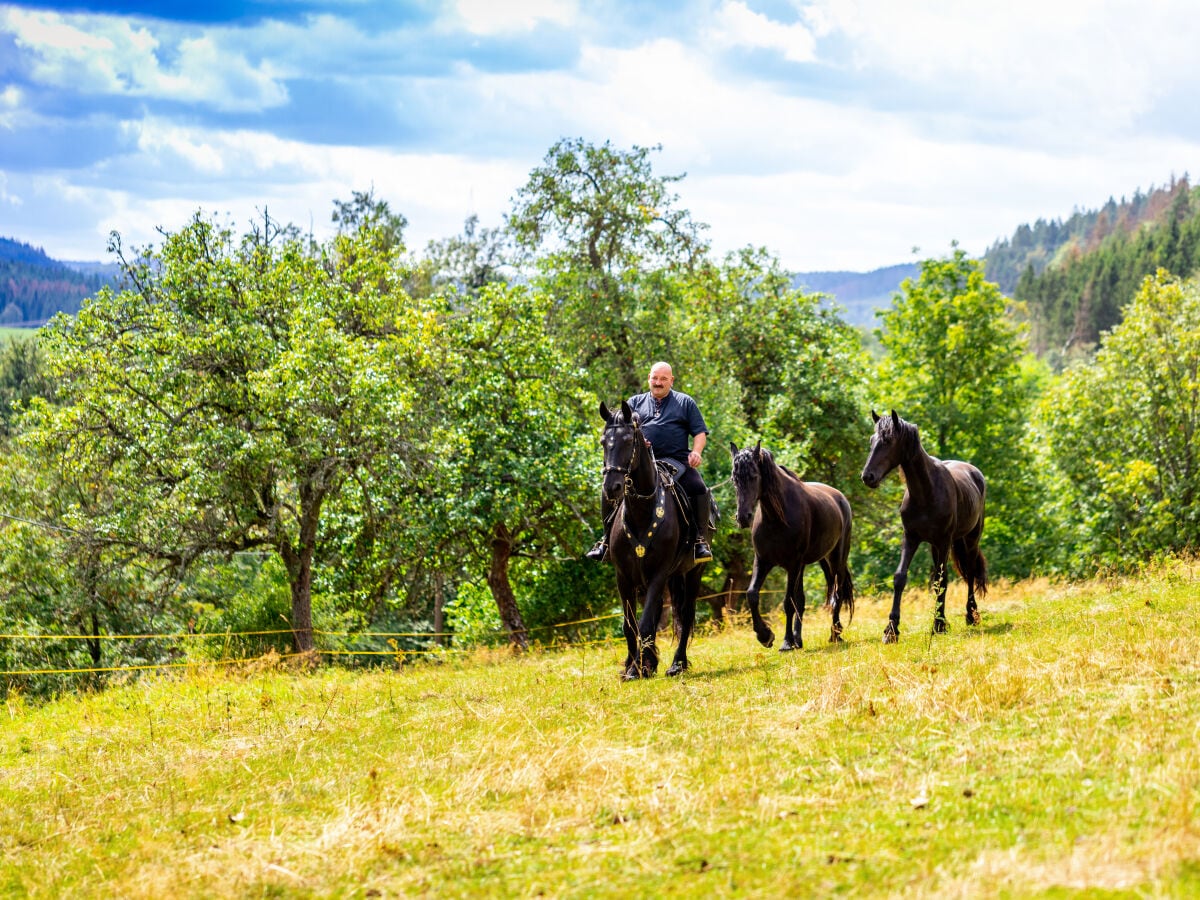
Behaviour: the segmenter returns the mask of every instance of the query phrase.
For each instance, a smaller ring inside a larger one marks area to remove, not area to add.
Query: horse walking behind
[[[606,504],[615,504],[608,554],[615,567],[618,589],[622,600],[623,632],[629,648],[621,678],[626,681],[654,676],[659,660],[655,639],[663,605],[663,591],[668,587],[679,625],[678,647],[666,675],[677,676],[689,667],[686,650],[695,622],[695,611],[704,563],[695,562],[681,494],[669,486],[641,429],[638,417],[624,401],[619,410],[611,410],[601,401],[600,414],[606,423],[602,438],[604,463],[603,491]],[[638,597],[643,599],[642,616],[637,620]]]
[[[981,619],[975,598],[987,593],[987,564],[979,545],[984,523],[986,484],[983,474],[972,464],[956,460],[942,461],[928,454],[921,445],[918,428],[893,411],[883,418],[872,411],[875,429],[861,477],[866,486],[873,489],[898,465],[903,473],[905,489],[900,508],[903,536],[900,561],[893,580],[893,602],[883,639],[888,644],[898,641],[901,597],[912,558],[922,541],[929,543],[933,560],[932,581],[936,595],[934,633],[946,632],[945,605],[947,586],[947,558],[952,552],[954,564],[967,586],[966,625],[978,625]]]
[[[802,620],[805,606],[804,569],[817,562],[826,576],[826,602],[832,608],[831,642],[841,642],[843,628],[840,615],[844,604],[852,621],[854,608],[853,582],[848,566],[852,521],[851,506],[839,490],[819,482],[805,482],[785,467],[775,463],[770,452],[761,448],[761,440],[754,448],[740,449],[731,441],[730,448],[733,459],[732,475],[737,501],[736,521],[740,527],[751,529],[754,558],[751,581],[746,593],[756,635],[762,646],[771,647],[775,635],[762,619],[759,608],[759,592],[768,574],[778,565],[787,572],[784,606],[786,618],[782,652],[802,648]]]

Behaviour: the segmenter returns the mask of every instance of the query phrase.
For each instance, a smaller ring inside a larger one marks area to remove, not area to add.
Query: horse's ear
[[[874,423],[878,423],[881,417],[877,414],[873,408],[871,410],[871,416]]]
[[[635,421],[634,413],[627,400],[622,400],[621,407],[621,412],[625,420],[631,423]]]
[[[763,454],[761,443],[761,438],[756,443],[754,450],[755,458],[761,461]]]
[[[599,413],[602,419],[608,424],[612,424],[612,413],[607,406],[605,402],[602,399],[599,404]]]
[[[893,423],[897,429],[900,427],[900,418],[894,409],[890,413]]]
[[[735,456],[739,452],[736,444],[731,439],[730,444],[730,448],[731,456]]]

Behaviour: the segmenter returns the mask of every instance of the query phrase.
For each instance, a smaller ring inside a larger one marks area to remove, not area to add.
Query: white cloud
[[[712,25],[707,31],[708,38],[720,46],[735,46],[780,51],[786,60],[796,62],[811,62],[815,60],[816,42],[811,31],[800,23],[788,25],[775,21],[760,13],[754,12],[740,0],[732,0],[723,4],[717,11]]]
[[[850,64],[881,79],[895,78],[919,91],[931,91],[982,118],[1000,112],[1036,123],[1022,137],[1030,140],[1049,123],[1057,129],[1081,129],[1091,135],[1129,127],[1168,85],[1200,87],[1193,37],[1184,25],[1195,15],[1188,0],[1120,0],[1099,4],[1086,0],[1007,0],[1003,2],[943,3],[896,3],[889,0],[813,0],[801,6],[801,14],[819,37],[838,36],[851,47]]]
[[[532,30],[543,21],[562,26],[571,26],[577,19],[577,4],[571,0],[523,0],[519,4],[499,2],[499,0],[458,0],[454,4],[454,22],[475,35],[491,35]]]
[[[46,86],[67,88],[92,95],[125,95],[196,103],[227,111],[253,111],[281,105],[287,98],[286,90],[269,65],[253,66],[245,57],[216,46],[212,36],[179,36],[174,46],[163,46],[160,39],[174,30],[161,24],[157,34],[130,21],[110,16],[61,15],[57,13],[10,8],[0,10],[0,31],[7,31],[28,54],[33,78]],[[174,56],[174,68],[163,61]]]

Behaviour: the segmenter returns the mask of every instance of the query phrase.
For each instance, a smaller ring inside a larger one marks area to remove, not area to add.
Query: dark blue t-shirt
[[[709,432],[694,398],[686,394],[671,390],[659,406],[650,392],[641,393],[629,399],[629,405],[639,416],[643,432],[651,444],[657,457],[674,459],[686,465],[689,451],[688,437]]]

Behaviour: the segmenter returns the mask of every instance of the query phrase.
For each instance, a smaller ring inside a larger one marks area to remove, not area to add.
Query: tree
[[[336,502],[348,477],[368,467],[402,466],[419,451],[422,402],[436,366],[436,319],[401,290],[391,235],[367,225],[341,234],[315,251],[269,222],[237,241],[232,234],[197,215],[186,228],[166,236],[161,250],[127,261],[115,236],[113,245],[132,287],[117,294],[105,289],[74,318],[58,317],[46,331],[44,345],[48,366],[61,387],[61,406],[40,405],[29,423],[28,445],[39,458],[77,479],[100,479],[112,498],[101,515],[68,508],[59,523],[71,529],[85,523],[112,544],[152,559],[179,576],[203,556],[267,546],[279,554],[288,574],[292,597],[292,626],[297,650],[312,650],[312,581],[323,513]]]
[[[585,385],[605,397],[624,396],[642,385],[648,365],[645,349],[667,330],[669,308],[678,301],[677,282],[665,276],[702,258],[708,248],[701,236],[706,227],[694,222],[687,211],[676,206],[678,198],[670,188],[684,176],[655,176],[648,157],[653,148],[636,147],[620,152],[606,143],[597,147],[578,138],[556,142],[519,192],[507,223],[517,245],[530,257],[538,252],[538,284],[555,299],[546,319],[548,327],[585,372]]]
[[[554,340],[536,324],[545,320],[550,298],[522,287],[489,284],[446,323],[462,377],[447,394],[443,426],[437,430],[436,442],[441,446],[439,488],[443,526],[473,566],[482,567],[503,624],[515,646],[526,646],[526,630],[512,585],[510,565],[515,556],[535,560],[562,555],[576,556],[583,541],[584,508],[594,504],[594,437],[584,423],[587,410],[595,409],[595,396],[577,387],[580,374],[568,364]]]
[[[1062,474],[1062,511],[1076,523],[1073,568],[1085,569],[1097,562],[1121,567],[1161,551],[1200,546],[1200,356],[1200,285],[1160,271],[1146,278],[1132,302],[1124,309],[1121,323],[1103,338],[1094,362],[1070,368],[1046,398],[1040,412],[1051,459]]]
[[[879,337],[886,354],[880,365],[872,402],[882,410],[894,409],[919,426],[925,450],[938,457],[963,459],[976,465],[988,480],[987,519],[984,535],[995,571],[1025,575],[1036,563],[1045,528],[1038,515],[1036,473],[1026,431],[1042,372],[1028,360],[1025,327],[1017,318],[1022,311],[984,277],[982,264],[956,247],[949,258],[924,260],[918,280],[906,279],[889,310],[882,311]]]
[[[0,347],[0,438],[10,437],[13,432],[13,421],[34,397],[49,398],[52,394],[52,385],[47,377],[36,337],[32,332],[29,338],[11,338]]]

